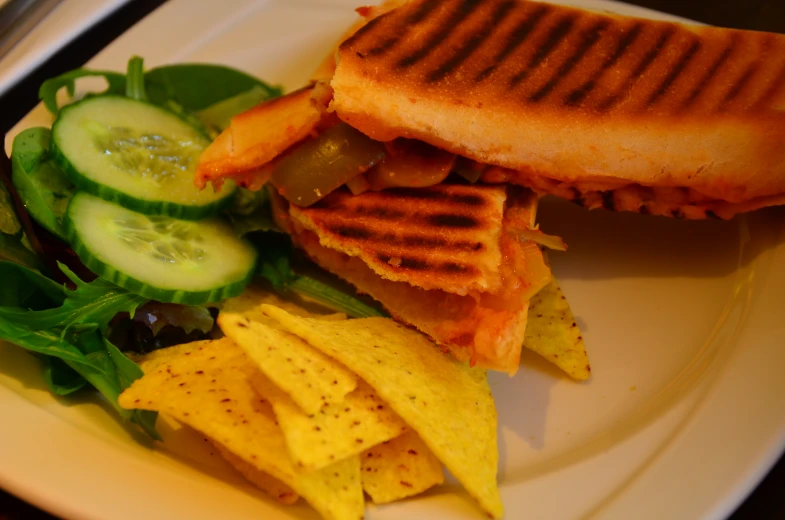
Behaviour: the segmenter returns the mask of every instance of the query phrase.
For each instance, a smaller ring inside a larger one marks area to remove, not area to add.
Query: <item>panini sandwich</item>
[[[486,368],[512,373],[517,371],[526,328],[529,299],[552,280],[538,242],[564,249],[562,241],[541,232],[535,224],[537,197],[530,189],[517,186],[470,183],[454,171],[461,171],[464,176],[477,175],[473,164],[437,148],[401,138],[385,144],[375,141],[338,119],[328,109],[330,88],[318,83],[257,107],[235,118],[231,126],[201,155],[196,183],[234,181],[253,189],[271,186],[274,220],[313,261],[380,302],[393,317],[420,330],[458,358]]]
[[[518,238],[533,227],[537,196],[528,190],[496,186],[476,186],[443,183],[423,188],[400,188],[354,195],[347,190],[337,190],[307,209],[283,202],[284,211],[276,211],[276,221],[317,264],[342,278],[380,302],[393,317],[420,330],[458,358],[486,368],[512,373],[517,370],[526,326],[529,298],[551,281],[550,272],[536,243]]]
[[[524,330],[527,299],[550,278],[535,242],[562,245],[538,231],[534,222],[536,198],[523,188],[570,199],[585,206],[686,218],[729,217],[741,212],[785,202],[785,148],[781,131],[785,118],[785,37],[612,16],[525,0],[412,0],[359,11],[365,20],[341,44],[311,85],[238,116],[201,158],[195,182],[200,186],[230,179],[256,190],[269,183],[276,193],[278,222],[317,263],[375,297],[397,318],[420,329],[453,353],[488,367],[513,372]],[[475,209],[466,200],[482,201]]]
[[[520,184],[588,206],[688,218],[731,217],[736,213],[785,202],[785,35],[723,29],[621,17],[531,1],[513,0],[415,0],[371,20],[340,46],[336,57],[337,67],[331,83],[334,93],[332,108],[341,119],[375,139],[387,141],[400,137],[414,138],[494,167],[482,176],[483,182]]]

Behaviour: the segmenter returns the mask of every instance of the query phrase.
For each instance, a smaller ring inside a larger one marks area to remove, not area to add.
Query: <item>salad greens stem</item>
[[[335,289],[326,284],[311,278],[304,276],[298,276],[288,284],[288,288],[297,293],[309,297],[330,308],[343,312],[352,317],[358,318],[377,317],[384,317],[385,314],[353,297]]]
[[[148,101],[145,85],[145,79],[143,63],[143,59],[137,56],[130,59],[127,66],[126,85],[126,97],[142,101]]]

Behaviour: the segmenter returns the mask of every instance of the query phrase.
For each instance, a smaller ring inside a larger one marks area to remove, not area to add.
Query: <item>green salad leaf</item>
[[[0,182],[0,261],[8,261],[24,265],[33,269],[41,269],[40,261],[32,249],[28,241],[14,208],[14,204],[11,195],[6,187],[4,182]],[[10,179],[5,182],[10,182]]]
[[[201,111],[216,104],[254,90],[262,90],[265,99],[276,97],[282,94],[282,88],[268,85],[254,77],[232,68],[220,65],[193,63],[195,64],[176,64],[154,68],[147,72],[145,76],[147,91],[150,101],[156,104],[162,104],[168,100],[173,100],[188,110]]]
[[[0,289],[0,307],[20,307],[33,310],[40,310],[62,305],[67,296],[65,287],[37,272],[15,263],[0,261],[0,280],[4,281]]]
[[[39,97],[49,111],[56,117],[59,113],[60,107],[57,100],[57,94],[62,88],[66,88],[68,93],[71,98],[75,93],[75,81],[80,78],[87,77],[103,77],[107,82],[107,89],[95,95],[107,94],[122,95],[125,93],[125,75],[116,72],[92,70],[84,68],[80,68],[65,73],[59,76],[47,80],[43,82],[39,90]]]
[[[86,283],[62,264],[58,264],[70,289],[40,273],[57,274],[55,264],[37,239],[39,235],[29,216],[63,240],[62,220],[75,188],[52,160],[50,129],[33,127],[16,136],[9,168],[4,166],[0,197],[0,337],[33,353],[42,360],[44,381],[55,395],[66,396],[87,388],[96,388],[122,418],[138,425],[152,437],[159,438],[155,429],[156,413],[123,409],[116,403],[120,393],[143,374],[139,366],[124,354],[123,331],[135,334],[133,327],[120,330],[126,321],[134,325],[155,305],[154,301],[133,318],[136,311],[149,300],[99,278]],[[72,98],[78,78],[103,77],[108,88],[87,96],[116,95],[143,100],[168,110],[211,138],[228,126],[234,116],[265,100],[281,95],[283,91],[231,67],[205,64],[181,64],[161,66],[145,72],[141,57],[132,57],[125,74],[81,68],[43,82],[38,95],[52,114],[59,115],[58,94],[64,87]],[[357,298],[301,273],[291,238],[280,230],[273,220],[269,193],[265,190],[254,192],[240,188],[226,216],[239,235],[249,237],[260,251],[257,275],[268,280],[280,294],[297,293],[356,318],[384,315]],[[213,322],[209,310],[202,308],[199,314]],[[151,328],[150,337],[159,343]]]
[[[123,409],[117,403],[117,398],[123,390],[142,374],[142,370],[103,337],[110,320],[120,312],[132,313],[148,299],[124,290],[100,279],[88,283],[81,280],[62,264],[60,268],[75,285],[76,289],[67,289],[42,275],[17,264],[0,261],[0,278],[7,280],[19,279],[21,283],[3,284],[0,289],[0,338],[47,358],[44,362],[44,377],[51,390],[59,395],[68,395],[90,384],[102,394],[122,418],[135,422],[152,436],[158,438],[154,428],[154,417],[147,413]]]
[[[38,258],[24,242],[24,236],[20,235],[14,236],[5,234],[0,232],[0,261],[7,261],[26,266],[33,269],[40,269],[41,265]]]
[[[147,298],[131,293],[100,278],[88,283],[83,282],[64,265],[60,265],[60,269],[76,284],[77,290],[67,290],[67,297],[60,307],[31,312],[23,307],[12,308],[0,307],[0,318],[5,318],[30,327],[35,330],[60,330],[63,336],[73,327],[83,330],[97,330],[104,331],[114,316],[120,312],[132,312],[139,306],[146,302]]]
[[[255,244],[259,253],[257,268],[257,275],[267,280],[277,292],[285,296],[289,292],[308,297],[327,307],[357,318],[364,317],[385,316],[376,309],[367,305],[352,295],[347,294],[311,277],[296,273],[291,264],[295,252],[290,237],[277,226],[272,217],[272,209],[269,192],[265,189],[255,191],[239,188],[231,207],[227,210],[226,214],[234,229],[241,236],[248,236]]]
[[[0,232],[6,235],[15,236],[22,230],[21,224],[17,218],[13,208],[13,203],[10,194],[3,184],[0,183]]]
[[[235,193],[232,204],[227,210],[226,214],[232,226],[237,233],[241,237],[253,232],[262,231],[272,231],[282,232],[275,223],[272,218],[269,192],[265,189],[253,191],[238,186]]]
[[[293,246],[288,236],[269,233],[263,233],[253,237],[259,253],[257,268],[257,274],[269,281],[276,291],[285,292],[298,277],[291,267],[290,259],[293,253]]]
[[[294,254],[294,249],[289,236],[283,233],[256,233],[252,238],[256,244],[259,255],[257,275],[269,281],[275,290],[284,296],[290,291],[310,298],[327,307],[355,318],[386,316],[378,310],[364,303],[358,299],[316,279],[295,272],[291,265],[291,260]]]
[[[59,358],[50,356],[43,356],[42,359],[44,380],[51,392],[60,396],[67,396],[87,386],[87,380],[83,378],[80,374],[69,366],[66,362]]]
[[[62,222],[69,202],[76,190],[65,174],[57,165],[50,154],[51,132],[47,127],[33,127],[25,130],[15,137],[12,149],[12,181],[30,216],[49,231],[64,240],[65,238]]]
[[[233,116],[248,109],[261,102],[282,95],[282,88],[268,84],[241,71],[221,65],[203,64],[179,64],[160,66],[144,72],[142,57],[132,57],[128,64],[126,75],[113,72],[77,69],[43,82],[39,92],[39,97],[51,113],[57,117],[60,107],[57,101],[57,92],[65,87],[72,97],[75,92],[75,80],[83,77],[94,76],[104,77],[108,84],[107,90],[89,95],[115,94],[147,101],[171,111],[210,137],[214,137],[227,126]]]
[[[130,59],[127,66],[126,81],[126,90],[125,95],[130,98],[142,101],[148,101],[145,85],[145,78],[142,58],[134,56]]]

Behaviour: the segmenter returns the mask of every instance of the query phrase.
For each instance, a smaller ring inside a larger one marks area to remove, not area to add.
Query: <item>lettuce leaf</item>
[[[29,215],[45,228],[65,241],[65,235],[62,225],[63,219],[69,202],[76,190],[66,175],[55,162],[50,153],[51,132],[48,128],[34,127],[25,130],[16,136],[13,142],[12,161],[12,182],[26,208]]]
[[[66,88],[68,93],[71,98],[75,93],[75,81],[80,78],[87,77],[103,77],[107,82],[107,89],[96,94],[104,94],[123,95],[125,92],[125,75],[110,71],[100,71],[81,68],[67,72],[56,77],[47,80],[43,82],[39,90],[39,97],[49,111],[56,117],[59,113],[60,107],[57,100],[57,94],[62,88]]]
[[[68,289],[34,271],[10,262],[0,262],[0,279],[18,281],[0,286],[0,338],[44,357],[44,378],[51,390],[58,395],[67,395],[87,386],[88,383],[102,394],[122,418],[137,424],[153,438],[159,438],[154,428],[155,413],[122,409],[116,401],[120,393],[142,374],[141,369],[103,337],[109,323],[119,312],[133,313],[146,299],[100,279],[88,283],[81,280],[64,265],[59,267],[75,285],[76,289]]]
[[[289,236],[284,234],[267,232],[254,234],[252,238],[256,244],[259,255],[257,270],[257,275],[269,281],[276,291],[285,296],[289,291],[312,299],[328,308],[355,318],[386,316],[377,309],[366,304],[357,298],[334,288],[327,284],[305,275],[296,273],[291,265],[291,260],[294,253],[294,249]]]

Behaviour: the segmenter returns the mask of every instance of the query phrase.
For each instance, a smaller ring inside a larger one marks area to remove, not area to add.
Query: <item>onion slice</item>
[[[386,144],[387,154],[383,162],[368,173],[368,181],[373,190],[378,191],[388,188],[402,187],[413,188],[419,188],[431,186],[441,183],[449,174],[455,162],[456,156],[448,152],[419,141],[401,138]]]
[[[532,241],[538,244],[553,250],[563,251],[567,251],[567,246],[563,239],[557,236],[545,234],[538,229],[518,229],[513,232],[521,241]]]

